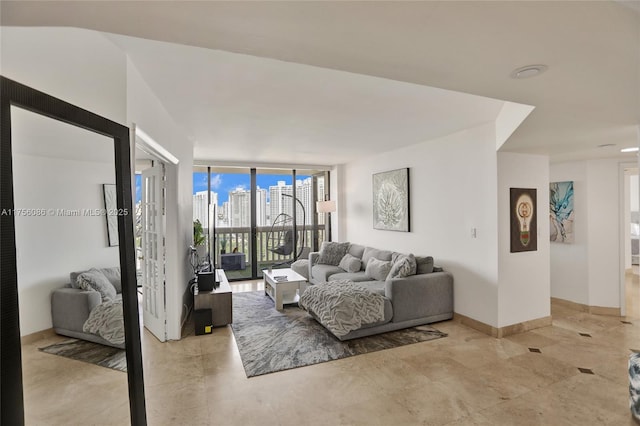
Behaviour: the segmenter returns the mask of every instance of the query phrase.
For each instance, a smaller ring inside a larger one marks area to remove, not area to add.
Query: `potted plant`
[[[203,226],[199,220],[195,220],[193,223],[193,242],[197,252],[198,258],[201,261],[205,259],[206,253],[206,248],[205,244],[206,240],[204,233]]]
[[[225,238],[222,238],[220,242],[220,253],[222,254],[226,254],[226,246],[227,242]]]

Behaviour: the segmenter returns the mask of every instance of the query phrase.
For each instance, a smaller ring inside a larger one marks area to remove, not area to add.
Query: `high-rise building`
[[[250,211],[251,203],[251,191],[242,188],[238,188],[229,192],[229,227],[251,227],[251,209]]]
[[[220,208],[217,225],[221,227],[249,227],[251,222],[251,191],[243,188],[237,188],[229,193],[228,202],[225,202]],[[256,221],[257,226],[267,226],[271,224],[268,222],[267,199],[267,190],[256,187]]]
[[[217,217],[217,221],[216,225],[219,227],[230,227],[230,220],[229,222],[230,215],[230,210],[229,201],[225,201],[218,209]]]
[[[199,220],[204,228],[208,228],[208,223],[209,211],[208,204],[207,191],[197,191],[193,196],[193,220]],[[211,205],[216,206],[217,204],[217,193],[211,191]]]
[[[307,226],[313,224],[313,216],[315,213],[315,201],[313,195],[313,179],[310,177],[303,180],[296,180],[296,197],[301,202],[296,204],[297,208],[296,213],[296,218],[298,225],[304,222]],[[269,209],[272,222],[275,220],[279,214],[285,213],[291,217],[293,214],[292,206],[294,201],[292,197],[293,191],[292,185],[288,185],[283,181],[278,181],[277,186],[270,186],[269,190],[270,194],[270,202]],[[300,205],[301,203],[304,208],[304,216]]]
[[[270,224],[267,219],[268,215],[267,204],[267,193],[266,189],[261,188],[257,185],[256,192],[256,226],[269,226]]]
[[[318,201],[322,201],[324,200],[325,188],[325,181],[324,177],[321,177],[317,179],[317,199]],[[318,224],[323,225],[325,224],[325,214],[319,214],[318,217]],[[316,214],[316,208],[315,204],[312,204],[313,212],[313,214]]]
[[[270,200],[270,218],[272,223],[277,219],[280,214],[284,213],[291,215],[292,198],[285,195],[292,195],[292,185],[287,185],[285,181],[278,181],[276,186],[269,186]]]
[[[315,210],[315,204],[313,201],[313,179],[310,177],[303,180],[296,180],[296,194],[297,198],[302,204],[304,208],[304,215],[301,210],[299,204],[297,204],[298,208],[296,212],[296,219],[298,224],[312,225],[313,219],[312,215]]]

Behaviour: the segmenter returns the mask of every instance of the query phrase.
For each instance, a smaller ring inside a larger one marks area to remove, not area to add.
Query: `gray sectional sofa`
[[[417,257],[350,243],[337,243],[348,245],[345,255],[338,264],[337,259],[323,259],[322,253],[330,243],[324,243],[321,251],[310,253],[308,261],[300,261],[292,267],[307,276],[310,284],[317,285],[327,282],[342,280],[350,280],[384,297],[384,320],[373,324],[365,324],[360,329],[354,330],[343,336],[336,336],[341,340],[345,340],[451,319],[453,315],[453,275],[433,266],[433,257]],[[411,271],[407,270],[397,275],[398,265],[409,256],[415,258],[415,266]],[[377,270],[371,266],[386,264],[387,268],[391,264],[391,271]],[[359,266],[353,258],[360,260]],[[349,266],[347,258],[353,261]],[[350,271],[343,269],[348,266]]]
[[[110,288],[102,291],[93,288],[88,290],[79,287],[77,277],[87,271],[75,272],[70,273],[70,282],[63,287],[53,291],[51,298],[51,309],[53,329],[58,334],[124,349],[125,344],[115,344],[106,340],[99,335],[83,331],[83,327],[93,310],[108,298],[117,302],[122,300],[122,293],[120,267],[98,269],[108,281],[103,284],[113,286]]]

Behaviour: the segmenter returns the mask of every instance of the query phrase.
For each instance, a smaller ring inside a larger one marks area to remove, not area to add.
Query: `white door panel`
[[[165,273],[164,256],[165,252],[164,241],[165,222],[164,209],[164,165],[156,161],[152,167],[142,172],[142,195],[141,204],[142,248],[143,257],[142,262],[143,302],[143,324],[152,334],[162,342],[166,341],[165,279]]]

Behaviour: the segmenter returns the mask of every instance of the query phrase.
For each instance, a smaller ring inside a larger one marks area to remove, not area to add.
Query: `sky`
[[[228,193],[239,187],[245,189],[250,187],[250,174],[218,174],[212,173],[211,184],[212,191],[218,193],[218,203],[219,205],[228,200]],[[282,180],[291,185],[292,177],[290,174],[286,175],[267,175],[259,174],[256,176],[257,184],[260,188],[267,189],[271,186],[276,186],[278,181]],[[193,193],[207,190],[207,172],[195,172],[193,175]],[[136,181],[136,204],[141,200],[141,174],[136,174],[135,183]],[[298,175],[296,179],[301,180],[309,176],[304,176]]]

